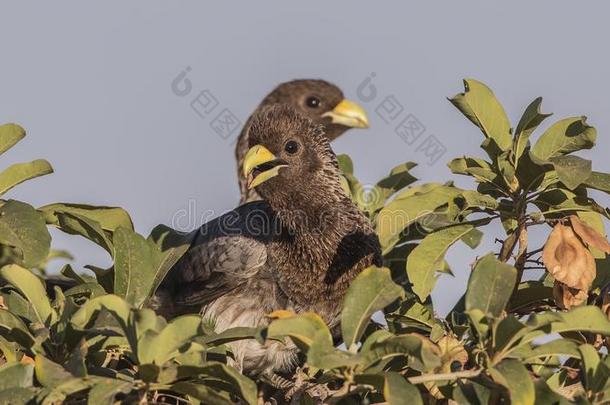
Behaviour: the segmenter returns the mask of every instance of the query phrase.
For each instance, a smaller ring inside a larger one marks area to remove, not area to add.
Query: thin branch
[[[477,370],[466,370],[457,372],[437,374],[425,374],[418,376],[408,378],[409,382],[413,384],[419,384],[428,382],[432,381],[455,380],[463,378],[473,378],[477,376],[483,371],[479,369]]]

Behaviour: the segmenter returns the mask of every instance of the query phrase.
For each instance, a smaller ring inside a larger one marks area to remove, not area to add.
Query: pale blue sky
[[[410,160],[422,163],[413,173],[425,181],[451,179],[445,162],[456,156],[480,154],[481,135],[445,98],[462,90],[461,78],[474,77],[490,85],[515,122],[527,104],[537,96],[544,96],[543,111],[556,113],[554,118],[583,114],[598,128],[598,146],[592,154],[595,170],[610,171],[608,158],[610,123],[609,50],[608,2],[515,1],[493,6],[490,1],[402,2],[327,1],[287,2],[106,1],[95,4],[80,1],[14,2],[0,1],[0,67],[0,122],[18,122],[28,130],[28,138],[2,157],[1,166],[43,156],[53,164],[56,174],[22,185],[9,195],[39,205],[59,201],[123,206],[130,212],[138,230],[145,235],[157,223],[170,223],[176,214],[192,208],[192,227],[206,214],[225,212],[238,201],[233,154],[232,136],[224,140],[210,128],[211,119],[225,107],[243,121],[269,90],[282,81],[306,77],[323,78],[338,84],[349,98],[357,99],[357,86],[374,71],[378,98],[364,105],[370,113],[371,129],[350,132],[333,145],[337,153],[349,153],[355,161],[357,174],[363,182],[374,182],[396,164]],[[444,156],[431,166],[416,145],[407,145],[374,111],[381,99],[392,94],[404,107],[404,115],[414,114],[426,128],[425,136],[434,135],[448,149]],[[469,265],[477,254],[492,249],[489,241],[474,252],[459,245],[448,256],[457,278],[443,277],[433,295],[439,310],[444,313],[464,291]],[[103,252],[78,239],[57,235],[56,246],[69,248],[77,254],[77,265],[107,263]],[[204,120],[190,108],[190,100],[208,88],[220,105]],[[187,66],[193,90],[182,98],[171,92],[171,81]],[[454,177],[461,186],[469,182]]]

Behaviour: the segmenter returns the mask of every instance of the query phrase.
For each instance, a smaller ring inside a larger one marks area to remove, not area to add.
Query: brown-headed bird
[[[352,202],[342,188],[338,163],[321,126],[286,105],[276,105],[258,111],[249,122],[249,146],[243,162],[243,174],[248,186],[257,190],[263,200],[244,204],[202,226],[188,251],[172,269],[157,293],[155,307],[170,317],[183,312],[199,312],[214,323],[217,332],[233,327],[256,327],[268,323],[266,315],[277,310],[288,310],[298,313],[309,311],[317,312],[332,328],[337,329],[343,297],[350,283],[359,272],[372,265],[381,265],[380,245],[369,221]],[[237,364],[246,374],[263,377],[290,370],[297,364],[295,346],[270,341],[263,345],[252,339],[231,343]]]
[[[310,119],[315,123],[323,125],[325,135],[331,142],[350,128],[368,128],[368,118],[364,109],[357,104],[344,98],[342,91],[335,85],[323,80],[307,79],[299,79],[280,84],[270,93],[266,96],[254,112],[274,104],[287,104],[293,107],[297,112]],[[246,123],[239,136],[235,151],[237,162],[240,193],[240,203],[253,201],[261,199],[256,190],[247,187],[246,180],[243,175],[243,163],[249,144],[248,123]]]

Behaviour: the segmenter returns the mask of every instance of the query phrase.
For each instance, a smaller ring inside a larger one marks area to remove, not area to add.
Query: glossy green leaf
[[[42,215],[29,205],[15,200],[8,200],[0,209],[0,244],[6,245],[16,248],[22,256],[23,260],[23,264],[27,267],[32,267],[42,262],[46,259],[50,249],[50,244],[51,238],[47,229]]]
[[[409,280],[413,286],[413,290],[418,296],[422,302],[429,296],[436,282],[437,277],[435,273],[438,269],[438,264],[442,259],[450,246],[470,232],[474,227],[471,225],[459,225],[442,229],[426,236],[407,258],[406,268]]]
[[[17,185],[25,181],[48,174],[52,173],[53,170],[49,162],[43,159],[39,159],[26,163],[18,163],[10,166],[0,173],[0,195],[2,195]]]
[[[384,268],[370,267],[359,274],[349,287],[343,302],[343,310],[341,316],[341,326],[342,334],[345,344],[349,348],[356,344],[360,339],[374,312],[381,310],[390,304],[405,293],[401,287],[393,282],[389,268]]]
[[[541,160],[546,161],[553,157],[563,155],[583,149],[589,149],[594,146],[596,139],[596,129],[586,124],[586,117],[573,117],[560,120],[547,129],[540,137],[531,150],[532,154]]]
[[[484,84],[471,78],[464,80],[465,92],[456,95],[450,101],[473,123],[480,128],[484,135],[495,144],[490,150],[500,150],[505,151],[511,146],[512,140],[510,129],[510,123],[504,109],[491,90]]]
[[[466,310],[479,309],[485,314],[495,317],[499,317],[505,308],[512,293],[516,282],[517,272],[515,268],[508,264],[500,262],[493,254],[488,254],[477,261],[469,279],[465,302]]]
[[[18,290],[31,304],[36,314],[38,320],[41,324],[50,325],[57,319],[57,314],[52,308],[46,293],[45,287],[38,277],[28,270],[16,265],[8,265],[0,268],[0,276]]]

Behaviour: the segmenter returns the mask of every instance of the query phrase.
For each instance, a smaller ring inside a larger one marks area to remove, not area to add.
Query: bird
[[[325,135],[331,142],[350,128],[367,128],[369,124],[368,117],[365,110],[358,104],[345,98],[342,91],[335,85],[327,81],[318,79],[297,79],[280,84],[265,97],[254,112],[274,104],[287,104],[303,115],[324,126]],[[247,120],[237,140],[235,150],[237,165],[237,171],[240,193],[240,203],[259,200],[260,196],[255,189],[248,188],[243,174],[243,162],[248,146],[248,125]]]
[[[343,298],[351,282],[360,272],[369,267],[382,265],[380,243],[369,220],[354,204],[341,185],[339,166],[323,127],[286,104],[277,104],[258,110],[249,122],[248,148],[245,154],[242,168],[247,187],[260,193],[261,200],[245,203],[203,225],[186,252],[169,272],[155,296],[154,309],[169,318],[185,313],[199,313],[220,332],[233,327],[265,327],[269,321],[268,313],[285,310],[295,313],[316,312],[337,335]],[[233,365],[247,375],[264,379],[293,371],[298,364],[297,350],[294,345],[270,340],[263,344],[251,339],[229,343],[235,359]]]

